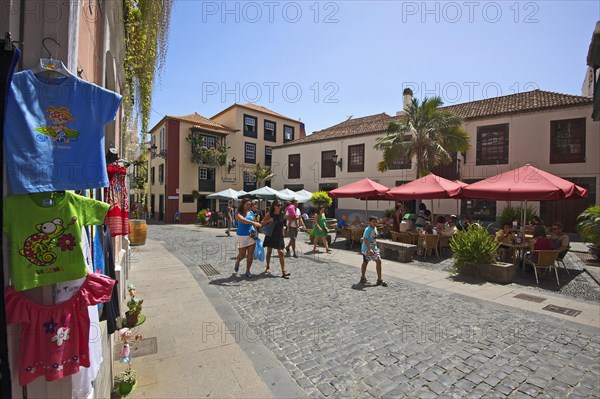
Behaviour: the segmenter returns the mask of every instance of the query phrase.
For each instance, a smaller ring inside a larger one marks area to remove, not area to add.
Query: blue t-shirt
[[[121,100],[120,95],[74,76],[55,79],[48,79],[43,76],[35,75],[29,70],[14,74],[7,98],[4,133],[7,173],[11,194],[90,188],[109,187],[106,167],[104,137],[104,125],[115,119]]]
[[[239,222],[238,221],[237,232],[236,230],[237,235],[242,236],[249,236],[250,232],[253,227],[251,224],[247,224]],[[251,210],[249,214],[245,216],[245,219],[252,221],[254,221],[254,217],[252,212]]]
[[[378,232],[376,227],[367,226],[363,234],[363,239],[366,237],[370,245],[373,250],[377,249],[376,244],[375,246],[376,239]],[[361,250],[362,252],[366,252],[369,250],[363,240],[361,246]]]

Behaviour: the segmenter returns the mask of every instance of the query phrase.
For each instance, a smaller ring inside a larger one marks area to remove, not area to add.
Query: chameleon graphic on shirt
[[[57,256],[52,250],[57,246],[63,251],[72,251],[76,243],[75,238],[72,234],[65,234],[66,230],[75,223],[77,217],[73,216],[70,223],[65,227],[63,224],[63,220],[59,218],[39,224],[35,226],[37,232],[29,236],[25,241],[24,247],[18,253],[26,258],[31,264],[38,266],[48,266],[56,262]]]
[[[50,137],[53,141],[63,143],[68,143],[73,140],[76,140],[79,135],[79,131],[66,127],[67,122],[72,122],[76,120],[72,115],[70,110],[64,106],[57,108],[51,105],[45,112],[50,116],[45,119],[52,121],[52,125],[40,127],[37,127],[35,130],[45,135]]]

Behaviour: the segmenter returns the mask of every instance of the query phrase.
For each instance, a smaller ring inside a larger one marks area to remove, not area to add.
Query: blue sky
[[[351,115],[356,117],[385,112],[391,115],[402,108],[402,89],[411,86],[417,97],[439,95],[447,105],[530,90],[535,88],[580,95],[584,76],[587,51],[596,21],[600,19],[600,1],[505,1],[487,2],[469,1],[441,2],[403,1],[311,1],[281,2],[277,1],[237,2],[176,0],[172,15],[170,36],[166,67],[154,91],[151,127],[165,115],[180,115],[196,112],[208,118],[235,102],[254,102],[290,117],[302,119],[308,133],[339,123]]]

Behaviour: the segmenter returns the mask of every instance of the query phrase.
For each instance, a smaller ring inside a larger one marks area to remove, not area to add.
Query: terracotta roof
[[[279,118],[286,119],[300,124],[300,121],[283,115],[269,109],[263,106],[258,105],[250,103],[242,104],[234,103],[234,104],[221,111],[209,119],[213,119],[235,107],[240,107],[248,109],[253,111],[257,111],[279,117]]]
[[[236,131],[227,127],[211,120],[207,118],[196,113],[186,115],[178,116],[174,116],[168,115],[163,118],[155,127],[161,124],[164,119],[168,118],[174,120],[191,124],[198,128],[214,132],[225,134],[233,133]]]
[[[539,90],[531,91],[443,107],[444,110],[448,110],[467,120],[488,118],[496,116],[562,108],[591,104],[594,98]],[[384,113],[354,119],[350,119],[320,131],[313,132],[313,134],[276,147],[284,147],[326,140],[334,140],[339,138],[381,133],[385,131],[391,121],[399,120],[400,116],[391,116]]]
[[[466,120],[484,118],[509,114],[521,113],[569,107],[581,105],[591,104],[593,100],[589,97],[565,94],[541,90],[537,89],[532,91],[491,98],[443,107],[443,109],[454,113]]]
[[[392,117],[384,113],[352,119],[350,119],[320,131],[313,132],[313,134],[300,138],[288,143],[282,144],[276,147],[283,147],[293,145],[325,140],[333,140],[344,137],[357,136],[367,134],[379,133],[385,131],[392,120],[396,119],[396,117]]]

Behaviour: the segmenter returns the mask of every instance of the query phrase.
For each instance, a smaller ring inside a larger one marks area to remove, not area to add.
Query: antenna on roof
[[[349,115],[347,118],[347,120],[350,120],[353,116],[354,115]]]

